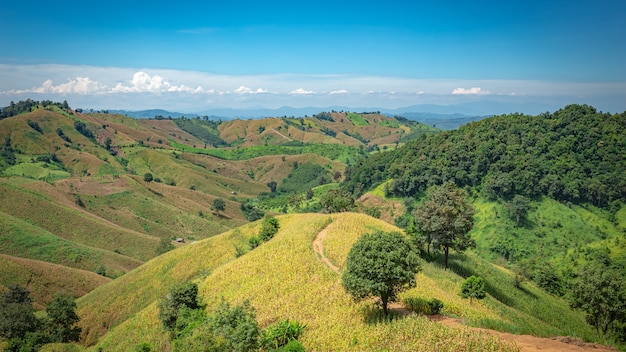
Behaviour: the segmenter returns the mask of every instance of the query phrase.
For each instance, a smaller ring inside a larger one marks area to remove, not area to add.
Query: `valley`
[[[238,304],[247,299],[254,308],[258,325],[263,328],[287,318],[307,325],[299,342],[310,351],[416,350],[433,351],[483,350],[487,351],[592,350],[591,345],[573,346],[564,340],[624,347],[626,310],[619,310],[606,333],[597,332],[581,310],[572,309],[571,286],[581,281],[584,268],[598,267],[616,274],[626,295],[626,161],[625,114],[605,114],[588,106],[572,105],[538,116],[515,114],[490,117],[447,131],[401,117],[388,117],[376,112],[332,111],[303,116],[221,121],[204,116],[142,119],[106,112],[79,112],[61,104],[36,102],[25,110],[0,120],[0,293],[17,284],[31,291],[34,308],[42,311],[59,292],[75,296],[81,331],[79,343],[65,345],[57,350],[132,351],[142,342],[159,352],[172,350],[174,343],[159,321],[159,301],[176,283],[195,282],[207,311],[215,310],[221,300]],[[409,233],[416,209],[429,188],[449,181],[465,191],[476,213],[470,235],[475,244],[466,251],[450,251],[450,270],[443,269],[443,256],[436,243],[416,244],[422,257],[416,286],[400,293],[397,312],[385,321],[374,298],[355,303],[340,284],[349,250],[361,235],[377,230]],[[458,296],[463,281],[474,274],[486,279],[486,299],[473,302]],[[442,315],[402,314],[407,299],[442,300]],[[278,218],[279,230],[271,240],[251,245],[258,236],[264,216]]]

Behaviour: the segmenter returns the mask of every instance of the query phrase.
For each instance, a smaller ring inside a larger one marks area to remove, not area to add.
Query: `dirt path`
[[[312,244],[314,251],[320,260],[328,266],[332,270],[339,273],[339,268],[335,265],[325,256],[323,242],[327,235],[327,227],[320,231],[317,235],[314,240]]]
[[[584,343],[582,340],[568,337],[543,338],[530,335],[518,335],[500,332],[493,330],[465,326],[460,320],[440,315],[429,316],[429,320],[448,326],[462,326],[477,331],[481,331],[489,334],[494,335],[506,340],[513,341],[520,347],[522,352],[534,352],[538,351],[557,352],[563,352],[567,351],[576,352],[615,352],[617,350],[601,345],[590,343]]]
[[[578,339],[566,337],[544,338],[528,335],[517,335],[508,333],[504,333],[493,330],[471,327],[463,324],[461,320],[441,315],[428,316],[431,321],[441,324],[454,327],[462,327],[477,331],[481,331],[516,343],[520,348],[520,352],[535,352],[539,351],[544,352],[614,352],[618,350],[604,346],[590,343],[585,343]],[[320,260],[332,270],[339,273],[339,268],[335,265],[325,256],[323,243],[328,233],[327,227],[317,234],[312,244],[313,249]],[[413,314],[405,308],[398,302],[389,304],[389,309],[400,314]]]

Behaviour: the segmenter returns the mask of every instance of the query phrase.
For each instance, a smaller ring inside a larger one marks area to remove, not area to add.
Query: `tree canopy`
[[[425,244],[428,250],[432,244],[436,248],[443,248],[445,255],[445,267],[448,268],[448,256],[450,248],[459,251],[465,250],[475,244],[468,233],[472,228],[474,221],[473,217],[475,212],[473,206],[466,200],[467,194],[464,190],[457,188],[454,184],[449,182],[441,186],[434,186],[429,189],[425,200],[417,206],[414,212],[415,218],[415,230],[412,234],[419,244]]]
[[[510,200],[517,194],[532,198],[546,195],[557,200],[578,203],[588,202],[601,207],[609,205],[614,200],[626,201],[626,162],[622,151],[626,149],[626,113],[614,114],[602,113],[587,105],[570,105],[553,113],[546,113],[536,116],[514,114],[498,116],[470,123],[458,129],[420,138],[390,152],[374,154],[346,171],[345,188],[358,195],[392,178],[387,190],[390,195],[403,196],[416,196],[431,186],[451,181],[462,187],[468,186],[481,190],[490,198]]]
[[[388,315],[387,304],[397,299],[397,294],[403,290],[416,285],[415,276],[420,270],[419,259],[410,240],[400,233],[396,232],[387,233],[379,231],[373,233],[365,234],[353,245],[348,254],[346,264],[346,269],[342,277],[343,288],[357,300],[369,297],[378,297],[382,306],[384,317]]]

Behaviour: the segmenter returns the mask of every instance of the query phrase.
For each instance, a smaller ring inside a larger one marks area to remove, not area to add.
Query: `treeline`
[[[590,203],[604,208],[616,200],[626,200],[626,161],[623,154],[626,149],[626,113],[614,114],[602,113],[587,105],[570,105],[558,111],[534,116],[518,114],[503,115],[471,123],[456,130],[423,137],[389,153],[380,153],[363,160],[357,165],[347,170],[344,187],[355,194],[359,195],[388,180],[386,191],[388,195],[414,197],[422,193],[430,186],[452,181],[459,187],[470,187],[483,192],[488,198],[509,200],[518,194],[534,199],[544,194],[560,201],[576,203]]]
[[[51,106],[55,106],[61,109],[70,109],[67,101],[62,102],[64,103],[50,101],[50,100],[37,101],[29,99],[15,103],[11,101],[9,106],[3,107],[0,111],[0,119],[2,119],[18,115],[23,113],[30,112],[36,109],[40,106],[44,108]]]

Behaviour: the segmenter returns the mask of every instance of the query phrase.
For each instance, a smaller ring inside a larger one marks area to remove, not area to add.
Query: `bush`
[[[261,240],[257,237],[256,236],[254,237],[249,238],[248,243],[250,247],[250,249],[253,249],[257,247],[261,244]]]
[[[416,297],[405,297],[403,301],[405,308],[412,312],[414,312],[425,315],[431,315],[431,310],[428,301],[422,298]]]
[[[285,352],[304,352],[305,350],[304,346],[298,341],[296,340],[290,340],[281,350]]]
[[[460,295],[464,298],[470,298],[471,303],[473,299],[482,299],[486,296],[485,287],[485,283],[483,279],[479,277],[472,275],[466,279],[466,280],[462,285]]]
[[[434,298],[429,301],[430,310],[432,315],[439,314],[444,305],[442,301],[435,298]]]
[[[442,301],[435,298],[428,300],[418,297],[407,297],[403,299],[403,303],[406,309],[410,311],[425,315],[432,315],[439,314],[444,305]]]
[[[287,319],[273,324],[267,327],[262,333],[262,341],[263,347],[270,349],[278,349],[284,346],[285,350],[291,341],[295,341],[303,333],[306,326],[297,322],[291,322]]]
[[[270,240],[278,231],[280,227],[278,219],[272,216],[267,215],[264,220],[259,234],[259,239],[264,242]]]

